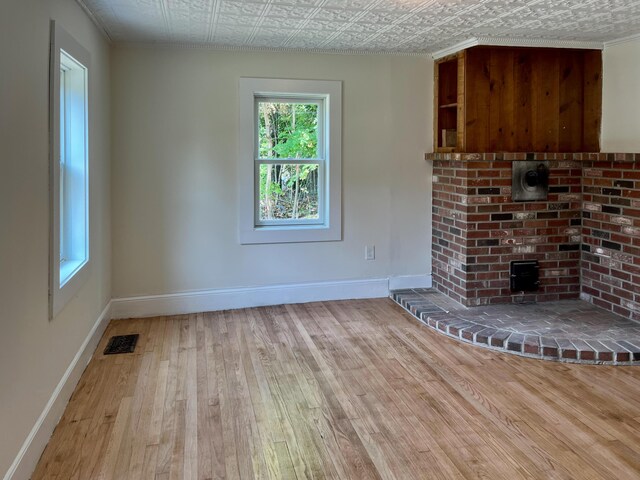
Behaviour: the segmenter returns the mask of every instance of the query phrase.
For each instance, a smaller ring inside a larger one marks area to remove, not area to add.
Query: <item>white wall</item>
[[[620,152],[631,153],[640,152],[640,38],[631,41],[606,47],[603,54],[603,108],[602,131],[602,152]]]
[[[109,46],[74,0],[1,0],[0,8],[0,323],[0,477],[8,469],[64,373],[110,298],[110,155]],[[48,320],[49,180],[48,120],[50,19],[55,19],[91,52],[90,81],[90,130],[91,242],[93,263],[90,278],[79,293],[53,321]]]
[[[208,50],[167,49],[116,47],[112,54],[113,161],[112,204],[113,234],[113,297],[121,297],[234,287],[422,274],[430,273],[430,173],[423,154],[432,147],[432,61],[416,57],[219,52]],[[242,76],[343,80],[343,241],[333,242],[271,245],[239,245],[237,235],[237,169],[238,79]],[[364,261],[365,244],[376,244],[376,261]]]

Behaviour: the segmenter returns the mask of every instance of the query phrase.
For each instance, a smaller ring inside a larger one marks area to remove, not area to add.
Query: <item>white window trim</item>
[[[342,192],[341,179],[342,81],[293,80],[285,79],[240,78],[239,87],[239,129],[238,194],[239,240],[241,244],[282,243],[328,241],[337,241],[342,239],[341,198]],[[324,126],[318,131],[323,135],[324,159],[324,190],[321,195],[324,213],[320,220],[310,223],[303,221],[294,221],[281,225],[260,225],[257,220],[256,179],[257,173],[256,150],[258,142],[256,124],[256,98],[264,97],[322,100],[324,112]]]
[[[63,50],[86,68],[86,99],[84,120],[85,142],[85,168],[86,230],[90,233],[89,210],[89,141],[88,137],[89,115],[88,109],[89,97],[89,79],[91,60],[91,54],[53,20],[51,26],[50,81],[50,220],[50,250],[49,307],[50,319],[54,318],[78,292],[88,279],[91,262],[89,243],[89,233],[87,233],[86,261],[60,261],[60,223],[61,219],[60,196],[60,107],[60,80],[61,50]],[[67,279],[62,286],[60,282],[62,272]]]

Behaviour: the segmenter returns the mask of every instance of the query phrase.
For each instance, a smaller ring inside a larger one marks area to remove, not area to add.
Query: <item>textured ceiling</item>
[[[149,42],[208,45],[223,47],[293,49],[333,51],[349,50],[380,52],[424,53],[434,52],[475,36],[582,41],[608,41],[640,33],[640,0],[250,0],[78,0],[86,7],[111,39],[116,42]]]

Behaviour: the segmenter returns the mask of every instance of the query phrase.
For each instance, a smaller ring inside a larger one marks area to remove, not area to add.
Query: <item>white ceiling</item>
[[[443,49],[472,37],[511,37],[586,42],[593,41],[604,42],[640,33],[640,0],[79,0],[90,12],[96,21],[114,42],[174,43],[244,48],[302,49],[328,51],[359,51],[413,53],[428,53]]]

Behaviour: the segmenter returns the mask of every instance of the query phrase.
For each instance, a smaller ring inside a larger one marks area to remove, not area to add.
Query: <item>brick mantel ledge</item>
[[[425,160],[454,161],[460,161],[464,162],[475,161],[494,161],[533,160],[545,160],[549,159],[558,160],[589,161],[607,161],[630,162],[640,161],[640,153],[573,153],[551,152],[520,152],[514,153],[496,152],[494,153],[425,153]]]

